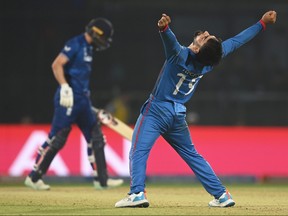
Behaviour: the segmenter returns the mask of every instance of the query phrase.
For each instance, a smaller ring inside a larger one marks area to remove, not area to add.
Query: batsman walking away
[[[241,32],[235,36],[224,41],[214,35],[210,35],[208,31],[196,31],[192,42],[188,47],[180,45],[175,35],[169,27],[171,20],[169,16],[164,13],[158,23],[159,32],[163,43],[166,59],[150,96],[142,106],[134,129],[129,158],[131,180],[130,187],[127,197],[117,202],[114,207],[149,207],[149,202],[146,195],[145,181],[146,177],[146,166],[150,151],[158,137],[162,136],[189,166],[208,193],[215,198],[207,204],[211,207],[227,207],[234,206],[235,202],[225,186],[220,181],[209,164],[197,151],[192,140],[188,126],[186,122],[186,110],[185,103],[190,100],[201,78],[209,72],[224,58],[248,42],[261,32],[266,29],[268,24],[272,24],[276,22],[276,11],[267,11],[258,22]]]
[[[49,190],[51,187],[43,182],[42,177],[47,171],[55,156],[64,146],[71,130],[72,124],[77,124],[84,136],[87,143],[87,150],[88,158],[94,172],[94,187],[98,189],[104,189],[121,185],[124,179],[116,179],[108,178],[106,160],[104,152],[104,148],[106,141],[101,129],[101,125],[96,113],[92,110],[92,106],[90,96],[90,76],[92,69],[93,53],[96,51],[102,51],[108,49],[112,41],[113,29],[111,22],[104,18],[98,18],[90,21],[87,25],[84,33],[74,37],[66,42],[60,53],[53,62],[52,67],[55,78],[59,84],[54,97],[54,114],[50,131],[47,139],[39,149],[33,169],[25,179],[25,185],[36,190]]]

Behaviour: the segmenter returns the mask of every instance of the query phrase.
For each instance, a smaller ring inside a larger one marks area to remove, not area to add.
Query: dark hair
[[[221,62],[222,54],[222,47],[221,42],[223,41],[219,38],[216,39],[212,38],[211,38],[201,47],[199,51],[196,55],[198,61],[202,64],[208,66],[213,66],[219,64],[220,60]]]

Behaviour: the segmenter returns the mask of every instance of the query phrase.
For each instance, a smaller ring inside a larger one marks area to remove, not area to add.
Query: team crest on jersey
[[[70,47],[66,45],[65,44],[64,50],[67,52],[69,52],[71,49],[71,47]]]

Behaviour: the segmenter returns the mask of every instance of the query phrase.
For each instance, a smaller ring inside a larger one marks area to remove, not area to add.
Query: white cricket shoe
[[[27,176],[24,183],[27,187],[33,188],[35,190],[48,190],[50,189],[50,185],[45,184],[42,179],[40,179],[36,182],[34,183],[30,177],[28,176]]]
[[[116,208],[131,207],[142,207],[146,208],[149,207],[149,203],[144,192],[141,192],[137,194],[134,193],[130,195],[129,195],[125,198],[117,202],[115,205]]]
[[[124,183],[123,179],[114,179],[108,178],[107,183],[107,187],[103,187],[101,186],[99,181],[94,180],[93,182],[94,186],[94,188],[99,189],[105,189],[112,188],[120,186]]]
[[[208,205],[211,207],[230,207],[235,205],[235,201],[232,199],[232,195],[227,191],[226,192],[222,194],[219,198],[220,199],[215,199],[211,201],[210,201]]]

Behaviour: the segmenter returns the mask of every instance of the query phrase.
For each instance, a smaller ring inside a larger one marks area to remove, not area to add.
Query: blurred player
[[[184,104],[191,98],[200,79],[207,73],[212,70],[214,66],[218,64],[220,60],[237,49],[242,45],[249,41],[266,28],[266,24],[275,23],[276,19],[276,12],[270,11],[263,15],[260,21],[240,33],[234,37],[223,42],[219,39],[205,31],[197,31],[194,35],[193,42],[187,47],[180,45],[174,34],[168,26],[171,21],[169,16],[163,13],[158,25],[164,48],[166,59],[149,99],[144,103],[140,111],[140,115],[135,125],[130,152],[130,173],[131,177],[130,190],[127,197],[117,202],[114,207],[148,207],[149,203],[146,197],[145,191],[146,165],[150,150],[157,139],[161,135],[175,150],[193,171],[208,193],[214,196],[214,200],[208,203],[210,207],[227,207],[236,205],[231,195],[228,191],[222,184],[207,161],[197,152],[191,138],[188,126],[185,119],[186,115],[186,108]]]
[[[85,138],[88,144],[87,151],[89,160],[94,171],[94,186],[99,189],[122,185],[123,179],[112,179],[108,178],[104,148],[106,142],[100,127],[101,126],[96,116],[93,112],[90,97],[89,82],[91,71],[94,51],[100,51],[108,49],[112,41],[113,29],[111,22],[103,18],[98,18],[90,21],[86,27],[85,32],[67,41],[63,49],[53,62],[52,67],[55,78],[59,84],[59,86],[55,94],[54,101],[54,114],[50,132],[48,138],[39,149],[34,168],[26,178],[25,185],[36,190],[47,190],[51,187],[43,182],[42,177],[47,171],[52,161],[56,155],[64,146],[71,130],[71,125],[75,123],[79,127]]]

